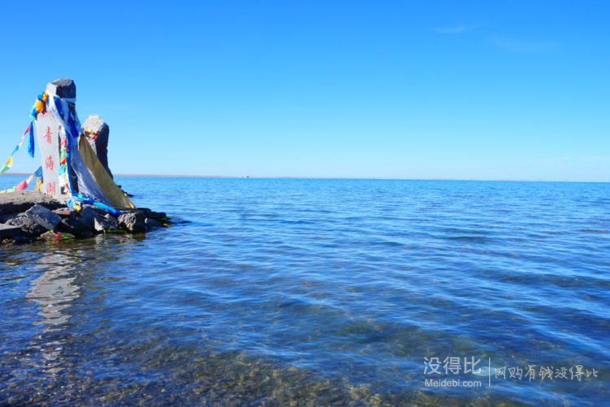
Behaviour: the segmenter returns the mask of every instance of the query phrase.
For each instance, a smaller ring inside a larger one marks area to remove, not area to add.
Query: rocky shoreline
[[[38,192],[17,192],[13,193],[0,194],[0,244],[19,244],[48,239],[61,240],[86,238],[103,233],[144,233],[153,229],[170,226],[170,220],[164,212],[156,212],[146,208],[122,210],[121,215],[116,216],[96,206],[84,204],[79,212],[68,207],[65,200],[60,200]]]

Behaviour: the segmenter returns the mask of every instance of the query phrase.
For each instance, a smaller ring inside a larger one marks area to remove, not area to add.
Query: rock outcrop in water
[[[21,243],[27,243],[41,239],[64,239],[85,238],[101,233],[143,233],[156,228],[169,226],[170,221],[165,213],[143,208],[122,210],[118,217],[96,206],[84,204],[79,212],[67,206],[67,200],[60,198],[59,199],[37,192],[16,192],[12,193],[0,194],[0,243],[4,244]]]

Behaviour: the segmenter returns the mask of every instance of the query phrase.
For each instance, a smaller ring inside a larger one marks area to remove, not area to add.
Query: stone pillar
[[[92,148],[95,152],[100,162],[109,174],[112,179],[113,175],[109,168],[108,161],[107,151],[109,139],[109,127],[99,115],[90,115],[82,126],[83,132]]]
[[[61,159],[61,148],[66,138],[65,130],[55,116],[48,109],[38,114],[34,124],[37,141],[41,154],[42,166],[44,183],[42,187],[42,192],[55,196],[68,194],[67,181],[67,176],[60,173]],[[74,102],[76,98],[76,87],[74,83],[71,79],[59,79],[48,84],[46,90],[47,94],[54,95],[72,100],[70,104],[70,109],[74,109]]]

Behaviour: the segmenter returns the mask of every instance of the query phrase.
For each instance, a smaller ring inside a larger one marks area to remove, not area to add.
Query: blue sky
[[[60,77],[74,78],[78,88],[78,111],[82,122],[90,114],[100,114],[111,125],[110,163],[114,173],[192,174],[230,176],[277,176],[610,181],[610,5],[603,1],[301,1],[248,1],[192,2],[14,2],[3,4],[0,16],[2,92],[0,98],[0,155],[9,154],[27,124],[30,107],[47,82]],[[16,157],[14,171],[29,172],[38,166],[22,151]]]

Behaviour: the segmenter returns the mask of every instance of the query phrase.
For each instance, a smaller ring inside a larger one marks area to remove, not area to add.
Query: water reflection
[[[39,304],[41,308],[39,314],[43,318],[35,323],[44,325],[43,331],[47,332],[59,329],[70,320],[70,315],[64,311],[71,306],[71,302],[80,296],[80,288],[76,280],[77,277],[74,268],[74,264],[70,262],[71,258],[60,254],[54,254],[41,257],[38,263],[42,267],[50,269],[41,276],[32,282],[32,287],[25,297]]]
[[[107,263],[118,261],[130,251],[134,243],[142,239],[125,236],[114,236],[110,238],[98,236],[84,242],[56,243],[46,243],[49,249],[34,261],[34,269],[43,273],[31,282],[30,290],[26,293],[26,299],[38,305],[38,318],[32,323],[43,328],[32,340],[29,347],[30,363],[55,380],[59,373],[70,368],[71,361],[69,356],[64,357],[63,351],[77,331],[70,326],[79,323],[72,319],[79,316],[72,310],[81,297],[87,293],[98,272],[98,263],[101,255]],[[121,250],[108,250],[108,245],[119,245]],[[99,290],[96,284],[95,291]]]

